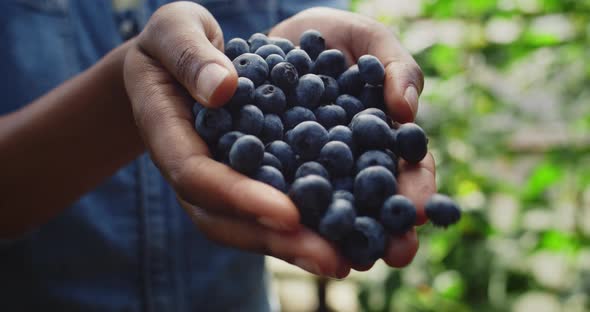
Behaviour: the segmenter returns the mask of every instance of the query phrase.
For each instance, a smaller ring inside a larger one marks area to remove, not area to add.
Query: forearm
[[[0,118],[0,190],[0,238],[17,237],[34,227],[46,222],[74,201],[142,152],[143,145],[136,129],[130,105],[123,82],[123,64],[126,51],[132,43],[128,42],[107,55],[94,66],[63,84],[20,110]]]

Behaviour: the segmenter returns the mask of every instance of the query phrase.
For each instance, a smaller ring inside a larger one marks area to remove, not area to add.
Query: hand
[[[384,95],[388,111],[394,120],[401,122],[409,122],[414,120],[418,107],[418,97],[423,87],[423,75],[418,65],[390,31],[383,25],[367,17],[349,12],[325,8],[314,8],[302,12],[274,27],[268,35],[287,38],[297,44],[301,33],[308,29],[315,29],[321,32],[326,41],[327,47],[342,50],[350,63],[355,63],[358,58],[366,53],[378,57],[385,66],[386,74],[384,85]],[[418,212],[418,218],[417,225],[423,224],[426,220],[424,209],[424,204],[436,190],[435,179],[435,163],[430,153],[418,165],[412,165],[401,160],[398,181],[399,192],[413,201],[416,205]],[[400,237],[392,237],[383,260],[388,264],[395,267],[401,267],[410,263],[418,248],[418,239],[415,229]],[[369,268],[354,267],[358,270],[365,270]]]
[[[313,273],[341,278],[347,275],[350,269],[349,265],[339,257],[337,251],[326,241],[300,226],[297,209],[286,195],[267,185],[253,180],[210,158],[207,146],[194,130],[191,106],[195,99],[206,107],[217,107],[225,103],[234,93],[237,83],[237,74],[231,62],[222,52],[224,39],[218,24],[209,12],[197,4],[185,2],[177,2],[160,8],[152,17],[127,54],[124,69],[126,89],[131,100],[134,117],[141,136],[155,163],[175,190],[181,204],[201,231],[212,240],[233,247],[274,256],[295,264]]]

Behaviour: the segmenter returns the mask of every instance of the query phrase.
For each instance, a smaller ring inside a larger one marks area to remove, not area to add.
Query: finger
[[[131,49],[128,53],[125,66],[125,79],[127,90],[131,100],[136,123],[153,160],[178,194],[189,202],[224,213],[249,216],[265,224],[271,224],[280,229],[291,229],[299,227],[299,215],[293,203],[281,192],[265,184],[249,179],[228,167],[209,158],[208,146],[199,138],[194,129],[190,109],[191,100],[176,83],[174,78],[155,61],[137,49]]]
[[[343,278],[348,275],[350,268],[346,262],[340,257],[334,247],[315,233],[303,228],[294,232],[283,232],[274,230],[246,220],[213,214],[207,211],[191,205],[182,201],[182,206],[187,210],[193,221],[208,238],[221,244],[234,247],[243,250],[269,255],[283,260],[300,267],[310,273],[337,278]]]
[[[411,164],[401,159],[399,165],[400,172],[398,178],[398,190],[400,194],[405,196],[411,200],[415,205],[417,210],[417,219],[416,224],[419,225],[426,223],[427,218],[424,211],[424,206],[427,200],[436,192],[435,169],[434,159],[429,152],[419,164]]]
[[[394,236],[390,237],[383,260],[390,266],[400,268],[408,265],[412,261],[415,256],[419,246],[419,243],[416,231],[414,227],[413,229],[406,233],[400,236]]]
[[[164,6],[154,13],[145,29],[139,36],[138,44],[148,55],[157,60],[175,77],[198,102],[205,106],[216,107],[224,104],[233,94],[237,86],[237,74],[230,60],[222,53],[223,45],[223,37],[220,27],[214,18],[206,9],[199,5],[187,2],[179,2]]]

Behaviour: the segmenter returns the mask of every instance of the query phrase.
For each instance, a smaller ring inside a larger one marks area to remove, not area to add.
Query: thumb
[[[217,107],[222,105],[230,99],[237,86],[237,74],[231,61],[222,53],[223,47],[223,35],[218,23],[208,11],[198,4],[186,2],[178,2],[164,6],[155,12],[138,39],[138,46],[155,61],[165,67],[190,94],[193,98],[203,105],[209,107]]]

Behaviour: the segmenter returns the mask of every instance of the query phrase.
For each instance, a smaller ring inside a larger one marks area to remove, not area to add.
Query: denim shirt
[[[202,235],[179,206],[172,191],[148,156],[144,154],[124,167],[55,218],[19,240],[0,244],[0,311],[266,311],[270,309],[267,292],[263,257],[214,244]],[[73,76],[89,67],[122,42],[114,18],[110,0],[1,0],[0,5],[0,95],[0,115],[16,110]],[[264,30],[302,9],[317,5],[346,8],[347,0],[316,1],[262,0],[207,0],[199,2],[208,8],[220,23],[226,40],[236,36],[247,38],[251,33]],[[135,13],[141,29],[153,12],[166,1],[144,0]]]

